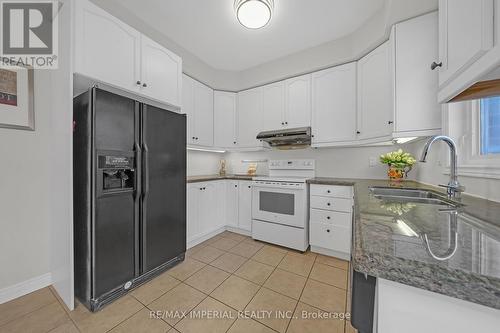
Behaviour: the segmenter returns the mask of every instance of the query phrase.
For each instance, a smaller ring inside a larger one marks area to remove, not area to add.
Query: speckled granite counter
[[[442,189],[409,181],[396,185],[384,180],[340,179],[330,178],[315,178],[307,182],[311,184],[354,185],[355,204],[354,215],[352,265],[355,270],[366,274],[420,288],[491,307],[500,310],[500,203],[464,195],[461,201],[462,206],[457,209],[456,214],[445,210],[447,206],[425,203],[402,203],[386,201],[376,198],[370,191],[371,186],[385,186],[427,189],[443,193]],[[457,247],[454,246],[455,234]],[[427,234],[428,243],[424,242]]]
[[[234,180],[252,180],[252,176],[242,175],[228,175],[224,176],[216,175],[205,175],[201,176],[188,176],[187,179],[187,183],[192,183],[209,181],[218,180],[223,180],[227,179]]]

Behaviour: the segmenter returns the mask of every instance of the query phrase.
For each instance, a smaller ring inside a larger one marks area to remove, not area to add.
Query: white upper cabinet
[[[312,78],[312,129],[313,133],[312,142],[313,146],[331,145],[335,143],[341,144],[350,141],[355,141],[357,128],[356,119],[356,63],[350,63],[345,65],[339,66],[313,73]]]
[[[440,47],[439,62],[442,62],[442,66],[439,70],[439,83],[442,85],[451,78],[456,75],[469,66],[486,52],[493,47],[493,38],[494,34],[493,17],[494,13],[493,0],[439,0],[440,21],[439,25],[440,33]]]
[[[183,74],[182,112],[187,114],[187,141],[189,145],[195,145],[209,147],[213,145],[214,112],[213,111],[213,90],[201,83]]]
[[[436,59],[438,51],[438,15],[436,11],[395,25],[393,32],[395,52],[395,113],[394,136],[422,136],[438,134],[441,128],[441,105],[437,103],[438,80],[438,73],[431,70],[429,64]],[[436,134],[430,131],[437,131]]]
[[[242,148],[262,148],[262,143],[256,139],[257,134],[262,130],[263,117],[262,100],[262,87],[252,89],[243,91],[238,93],[238,101],[237,106],[238,117],[237,115],[238,123],[238,146]]]
[[[140,86],[140,64],[141,34],[105,11],[88,1],[75,1],[75,72],[82,74],[118,87],[137,92]]]
[[[231,148],[236,147],[237,143],[236,124],[236,93],[218,91],[214,91],[214,147]]]
[[[308,127],[311,123],[311,74],[305,75],[289,79],[285,81],[285,127],[291,128],[300,127]]]
[[[358,79],[357,85],[358,89],[357,93],[358,97],[358,123],[359,139],[370,139],[388,136],[392,135],[393,111],[393,88],[392,65],[390,41],[381,45],[364,57],[358,61],[357,75]]]
[[[188,144],[194,144],[196,143],[194,131],[195,131],[194,122],[195,117],[194,108],[194,89],[195,83],[193,79],[188,76],[183,74],[182,76],[183,80],[182,87],[183,85],[182,94],[182,103],[181,112],[187,115],[187,140]]]
[[[194,129],[197,145],[206,146],[213,146],[213,126],[214,122],[213,103],[213,90],[205,85],[195,80],[194,97],[194,108],[195,112],[194,125]]]
[[[263,103],[263,130],[275,130],[282,129],[285,125],[285,85],[284,80],[276,83],[270,84],[262,87]]]
[[[86,0],[75,1],[75,72],[121,89],[140,94],[166,104],[178,107],[181,103],[181,85],[182,62],[181,58],[116,18],[97,6]]]
[[[181,105],[182,69],[182,61],[180,57],[160,45],[142,34],[141,39],[141,66],[141,91],[152,98],[161,101],[167,101],[171,104],[176,106]]]
[[[491,74],[500,64],[500,21],[496,18],[500,17],[500,0],[439,0],[439,57],[434,61],[441,66],[435,69],[439,74],[439,86],[438,101],[442,103],[447,102],[478,81],[496,79],[500,77],[498,71],[492,75]]]

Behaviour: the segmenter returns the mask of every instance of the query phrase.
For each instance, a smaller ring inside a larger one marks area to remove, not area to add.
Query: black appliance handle
[[[143,194],[143,198],[146,198],[148,194],[149,190],[149,150],[148,146],[146,142],[143,142],[142,152],[143,152],[142,156],[143,162],[143,183],[144,187]]]

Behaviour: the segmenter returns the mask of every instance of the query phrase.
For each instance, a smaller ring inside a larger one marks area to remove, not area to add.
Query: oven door
[[[295,227],[304,228],[307,221],[307,209],[306,184],[301,184],[285,185],[277,183],[256,181],[253,186],[252,195],[252,219],[276,223]]]

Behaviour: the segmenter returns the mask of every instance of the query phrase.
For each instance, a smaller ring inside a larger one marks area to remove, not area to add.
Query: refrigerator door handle
[[[142,156],[143,160],[143,183],[144,187],[143,192],[143,196],[144,200],[147,196],[149,191],[149,149],[146,143],[144,141],[142,151],[143,152]]]

